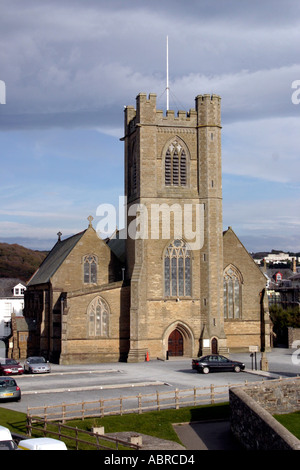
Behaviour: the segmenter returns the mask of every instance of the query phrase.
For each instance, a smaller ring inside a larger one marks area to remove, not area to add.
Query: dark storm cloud
[[[140,91],[162,94],[165,88],[165,39],[169,34],[170,79],[172,90],[184,108],[188,109],[198,93],[214,92],[222,95],[227,104],[224,118],[232,120],[279,113],[291,115],[297,111],[290,104],[290,84],[299,74],[297,43],[299,39],[298,16],[299,7],[293,2],[192,1],[117,1],[25,1],[1,1],[2,11],[0,19],[2,48],[0,52],[1,76],[7,87],[7,105],[0,110],[0,128],[55,126],[120,126],[115,108],[132,103],[132,98]],[[274,92],[279,98],[274,100]]]

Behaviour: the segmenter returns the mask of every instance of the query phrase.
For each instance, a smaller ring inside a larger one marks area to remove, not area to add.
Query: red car
[[[9,375],[16,374],[20,375],[24,373],[23,368],[20,363],[13,359],[6,358],[2,358],[1,360],[0,358],[0,375]]]

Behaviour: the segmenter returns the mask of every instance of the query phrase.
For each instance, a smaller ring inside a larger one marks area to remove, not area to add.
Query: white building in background
[[[282,252],[279,252],[275,253],[270,253],[266,255],[263,257],[258,258],[254,258],[254,260],[257,264],[261,264],[262,261],[265,261],[266,263],[277,264],[282,264],[280,263],[287,264],[288,262],[292,262],[300,263],[300,257],[294,256],[292,256],[287,253]]]
[[[11,332],[11,322],[12,312],[19,316],[23,316],[24,300],[24,293],[26,289],[25,283],[18,279],[14,278],[0,278],[0,340],[3,340],[10,336]]]

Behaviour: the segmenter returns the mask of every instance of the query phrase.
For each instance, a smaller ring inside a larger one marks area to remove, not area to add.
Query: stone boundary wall
[[[291,348],[295,348],[295,349],[299,347],[299,345],[292,344],[297,341],[299,341],[300,343],[300,328],[298,328],[288,327],[288,347]]]
[[[300,410],[300,377],[296,377],[291,379],[283,379],[268,381],[261,384],[249,385],[245,387],[234,387],[230,388],[229,393],[231,416],[231,430],[236,439],[240,442],[242,446],[249,450],[300,450],[300,441],[274,418],[270,413],[287,413]]]

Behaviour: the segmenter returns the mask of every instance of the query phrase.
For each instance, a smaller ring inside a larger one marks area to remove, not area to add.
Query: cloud
[[[267,194],[264,194],[264,181],[260,185],[242,180],[241,185],[249,186],[244,190],[244,198],[242,190],[238,192],[239,196],[236,200],[231,199],[225,194],[224,202],[223,206],[224,210],[223,215],[224,227],[231,226],[244,243],[248,251],[270,250],[274,248],[293,251],[300,251],[300,221],[299,217],[300,209],[300,205],[299,186],[292,191],[287,188],[273,186],[273,193],[268,189],[266,190]],[[251,191],[251,186],[253,191],[253,198],[249,198],[248,190]]]
[[[223,172],[238,175],[246,175],[268,181],[274,181],[282,183],[300,183],[300,165],[298,144],[300,131],[300,119],[295,117],[277,117],[273,118],[249,121],[241,121],[238,123],[230,123],[225,126],[223,133]]]
[[[188,7],[180,0],[151,1],[95,0],[45,0],[38,2],[31,0],[1,0],[1,18],[0,80],[6,84],[6,105],[0,105],[1,166],[5,179],[0,192],[3,227],[3,234],[13,233],[17,227],[8,224],[18,223],[20,234],[29,235],[26,227],[33,226],[33,232],[46,236],[43,229],[57,232],[64,221],[64,230],[75,230],[100,203],[116,203],[116,197],[123,192],[123,148],[118,139],[123,135],[123,106],[135,104],[135,97],[140,92],[156,92],[158,108],[165,109],[166,65],[166,36],[169,36],[170,103],[173,110],[194,108],[194,99],[198,94],[215,93],[222,96],[224,196],[224,219],[239,229],[244,237],[247,231],[256,239],[284,227],[287,247],[298,233],[297,212],[299,198],[295,190],[292,198],[287,185],[299,188],[298,138],[300,106],[292,104],[292,82],[300,78],[299,44],[300,40],[300,5],[291,0],[282,3],[271,0],[244,2],[233,0],[188,0]],[[270,187],[276,195],[276,212],[271,204]],[[246,177],[250,178],[248,186],[239,184]],[[230,196],[227,184],[230,179]]]
[[[300,76],[297,48],[292,46],[299,41],[300,32],[294,17],[287,29],[285,20],[287,16],[292,20],[292,4],[288,1],[281,24],[268,10],[269,2],[263,7],[247,7],[246,11],[229,2],[234,8],[217,1],[219,12],[207,2],[201,2],[201,8],[193,1],[193,14],[178,2],[167,2],[156,10],[149,3],[131,2],[122,8],[122,2],[113,2],[110,7],[104,2],[75,2],[73,6],[70,2],[45,2],[41,5],[29,0],[25,9],[23,3],[6,4],[6,12],[1,18],[3,46],[0,52],[3,78],[7,85],[7,104],[0,116],[1,128],[63,126],[81,126],[120,127],[120,107],[129,103],[139,91],[162,93],[165,88],[165,38],[169,34],[170,79],[172,91],[184,105],[184,109],[189,109],[196,95],[212,91],[222,95],[224,104],[224,117],[233,120],[277,113],[296,112],[290,106],[290,83]],[[268,22],[261,22],[264,12],[268,12]],[[135,47],[138,36],[139,49]]]

